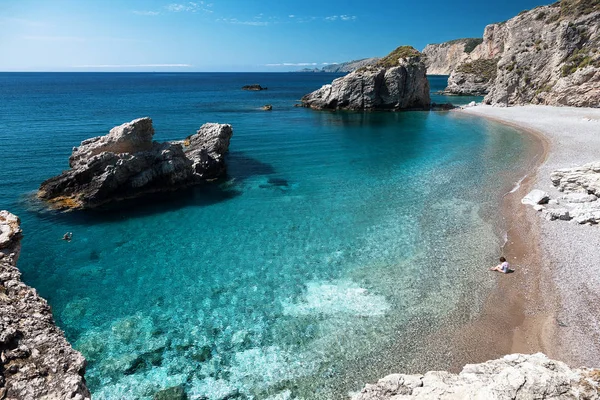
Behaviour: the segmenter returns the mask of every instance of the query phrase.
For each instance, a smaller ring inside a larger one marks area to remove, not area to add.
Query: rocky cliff
[[[467,364],[458,375],[442,371],[428,372],[423,375],[411,375],[395,374],[385,377],[375,384],[365,386],[361,392],[353,396],[352,400],[390,400],[411,399],[434,400],[456,400],[481,399],[490,400],[519,399],[565,399],[600,399],[600,370],[580,369],[571,369],[564,363],[548,359],[545,355],[539,353],[531,355],[514,354],[480,364]]]
[[[326,66],[321,69],[322,72],[337,73],[348,73],[364,67],[376,64],[381,58],[374,57],[335,64],[333,64]]]
[[[524,12],[505,22],[487,26],[484,33],[483,42],[474,49],[464,63],[471,64],[476,60],[497,60],[494,75],[483,87],[488,93],[484,101],[489,104],[507,105],[528,104],[562,105],[588,107],[600,107],[600,20],[600,0],[563,0],[549,6],[545,6]],[[473,85],[476,80],[482,80],[481,72],[474,68],[468,68],[470,72],[460,72],[460,66],[450,75],[448,91],[458,94],[471,94],[471,88],[476,88],[476,95],[481,93],[482,86]]]
[[[225,172],[224,154],[228,151],[232,130],[230,125],[209,123],[204,125],[194,134],[182,141],[161,143],[153,141],[154,131],[151,118],[140,118],[111,129],[107,135],[88,139],[73,149],[69,162],[71,168],[61,174],[42,183],[38,192],[38,197],[48,202],[54,207],[61,209],[74,209],[93,208],[118,200],[138,197],[151,192],[171,191],[187,186],[199,184],[217,178]]]
[[[427,68],[427,73],[431,75],[449,75],[461,64],[467,60],[472,52],[483,40],[480,38],[468,38],[464,39],[460,39],[438,44],[428,44],[422,52],[426,56],[425,61]]]
[[[90,394],[86,386],[84,375],[86,361],[80,353],[72,349],[61,330],[55,325],[49,305],[34,289],[24,284],[20,279],[20,273],[16,266],[20,250],[20,242],[22,237],[19,218],[6,211],[0,211],[0,399],[39,400],[58,400],[66,399],[79,400],[90,399]]]
[[[429,84],[426,77],[426,68],[421,54],[413,48],[408,46],[400,47],[373,65],[361,68],[343,77],[339,78],[302,98],[303,106],[321,110],[323,109],[374,110],[426,109],[430,106]]]

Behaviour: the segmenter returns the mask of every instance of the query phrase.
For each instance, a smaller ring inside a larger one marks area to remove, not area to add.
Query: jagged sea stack
[[[154,130],[151,118],[140,118],[111,129],[107,135],[84,140],[79,147],[75,147],[69,160],[71,169],[42,183],[38,192],[38,197],[50,203],[56,209],[83,209],[96,207],[119,200],[138,197],[148,193],[173,191],[185,187],[202,183],[220,177],[225,171],[224,155],[228,150],[232,129],[230,125],[211,123],[204,124],[196,133],[181,141],[159,143],[153,141]]]
[[[332,110],[391,110],[414,109],[428,109],[430,105],[429,85],[426,75],[426,68],[421,53],[409,46],[402,46],[380,60],[374,65],[361,68],[343,77],[339,78],[302,98],[303,106],[319,110],[327,109]]]

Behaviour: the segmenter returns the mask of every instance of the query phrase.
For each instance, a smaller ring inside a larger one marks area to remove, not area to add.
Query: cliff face
[[[451,75],[447,92],[457,94],[487,94],[484,101],[489,104],[507,105],[526,104],[537,104],[594,107],[600,107],[600,19],[600,0],[562,0],[561,2],[527,11],[503,23],[489,25],[485,29],[483,40]],[[484,84],[482,72],[476,68],[469,68],[476,60],[497,60],[494,77]],[[466,65],[469,72],[460,71]],[[477,80],[481,85],[473,85]]]
[[[231,125],[210,123],[202,126],[198,132],[182,141],[160,143],[152,141],[154,131],[151,118],[140,118],[114,128],[107,135],[84,140],[79,147],[75,147],[69,160],[71,168],[61,174],[42,183],[37,196],[47,201],[56,208],[71,209],[91,208],[122,199],[138,197],[148,193],[174,190],[179,188],[202,183],[222,175],[225,170],[224,155],[227,151],[232,133]]]
[[[303,106],[319,110],[326,109],[335,110],[339,109],[354,110],[382,110],[423,109],[428,108],[430,103],[429,86],[426,76],[426,69],[419,52],[411,48],[401,47],[379,61],[376,65],[363,68],[335,80],[331,83],[303,97],[302,102]]]
[[[427,74],[434,75],[448,75],[469,58],[472,52],[482,41],[482,39],[476,38],[470,38],[466,39],[459,39],[439,44],[428,44],[422,52],[426,56],[425,61],[427,68]]]
[[[389,375],[373,385],[366,385],[360,393],[354,396],[352,400],[389,400],[410,399],[433,400],[482,399],[491,400],[516,399],[585,399],[592,400],[600,398],[600,370],[572,369],[562,362],[550,360],[542,353],[530,355],[514,354],[480,364],[466,365],[458,375],[442,371],[428,372],[423,375],[409,375],[397,374]]]
[[[490,36],[490,41],[502,43],[504,50],[499,59],[496,78],[485,101],[489,104],[509,105],[530,103],[537,104],[600,107],[600,13],[600,2],[593,0],[564,0],[551,6],[540,7],[522,14],[494,27]]]
[[[321,70],[322,72],[339,73],[349,73],[361,68],[376,64],[380,59],[376,57],[357,60],[324,66]]]
[[[0,393],[0,399],[38,400],[42,399],[51,400],[68,399],[79,400],[90,399],[90,394],[86,386],[84,376],[86,361],[80,353],[72,349],[61,330],[55,325],[50,308],[46,301],[37,295],[35,290],[21,282],[20,273],[16,266],[20,250],[21,231],[19,218],[6,211],[0,211],[0,317]]]

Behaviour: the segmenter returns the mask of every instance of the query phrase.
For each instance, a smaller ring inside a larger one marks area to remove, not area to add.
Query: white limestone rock
[[[394,374],[381,379],[375,384],[367,384],[360,393],[353,396],[352,400],[395,400],[410,399],[433,400],[462,400],[477,399],[494,400],[517,399],[576,399],[583,398],[595,400],[600,398],[598,375],[599,370],[573,369],[561,362],[548,359],[544,354],[538,353],[532,355],[514,354],[479,364],[467,364],[458,375],[442,371],[427,372],[423,375],[412,375]]]
[[[533,206],[547,203],[549,199],[548,193],[538,189],[534,189],[525,196],[521,201],[522,204],[532,205]]]

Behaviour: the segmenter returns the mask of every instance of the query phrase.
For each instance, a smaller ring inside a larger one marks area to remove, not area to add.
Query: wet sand
[[[600,109],[587,109],[562,107],[528,106],[504,108],[485,106],[479,106],[457,111],[461,113],[480,116],[517,127],[533,135],[539,143],[540,154],[531,161],[531,171],[515,192],[505,195],[503,213],[508,231],[504,252],[509,262],[515,266],[515,274],[499,275],[497,288],[490,295],[480,318],[461,329],[455,341],[467,357],[460,361],[474,363],[514,352],[529,353],[541,351],[574,367],[582,366],[597,367],[600,363],[600,257],[600,231],[598,226],[580,225],[563,221],[545,221],[532,209],[521,204],[519,200],[533,188],[543,189],[553,195],[558,193],[552,186],[549,176],[554,169],[579,165],[600,159]],[[459,365],[453,365],[453,370],[460,369]]]

